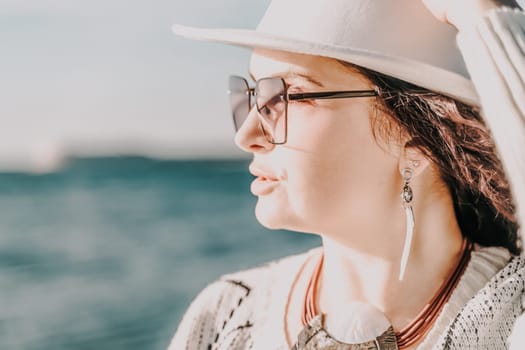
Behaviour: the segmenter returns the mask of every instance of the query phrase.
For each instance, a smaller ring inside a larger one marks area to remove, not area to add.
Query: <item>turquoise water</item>
[[[256,199],[249,192],[250,177],[246,161],[159,161],[136,157],[75,159],[59,172],[43,175],[17,174],[0,174],[0,349],[80,349],[165,349],[187,305],[200,289],[223,273],[249,267],[295,252],[300,252],[319,244],[319,240],[312,236],[282,231],[268,231],[258,224],[253,213]]]

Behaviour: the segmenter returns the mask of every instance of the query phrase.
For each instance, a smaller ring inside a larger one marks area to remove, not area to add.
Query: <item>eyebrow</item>
[[[284,79],[284,80],[298,78],[303,79],[311,83],[320,87],[325,87],[322,83],[310,76],[302,73],[291,71],[290,71],[283,74],[276,74],[271,76],[280,77]],[[250,70],[249,74],[252,80],[256,81],[255,77],[251,71]]]

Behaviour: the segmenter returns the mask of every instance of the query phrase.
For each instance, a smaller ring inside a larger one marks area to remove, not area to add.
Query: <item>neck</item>
[[[319,308],[323,313],[337,316],[337,310],[346,303],[357,301],[369,303],[385,313],[396,331],[400,330],[414,319],[433,296],[454,269],[461,253],[462,237],[451,204],[443,199],[441,202],[431,201],[416,208],[416,223],[410,256],[403,281],[398,280],[400,260],[404,241],[404,229],[399,232],[389,232],[395,224],[379,232],[375,231],[361,232],[360,236],[365,237],[368,242],[374,242],[373,245],[355,245],[345,240],[334,240],[339,235],[323,234],[324,264],[318,286]]]

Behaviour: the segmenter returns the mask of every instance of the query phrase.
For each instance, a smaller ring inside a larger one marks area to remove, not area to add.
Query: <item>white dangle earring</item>
[[[401,260],[400,267],[399,280],[402,281],[403,280],[407,264],[410,253],[413,236],[414,222],[414,215],[412,206],[413,194],[412,188],[410,186],[410,181],[413,175],[413,170],[409,168],[406,168],[401,171],[404,182],[401,194],[402,205],[405,211],[406,221],[406,225],[405,240]]]

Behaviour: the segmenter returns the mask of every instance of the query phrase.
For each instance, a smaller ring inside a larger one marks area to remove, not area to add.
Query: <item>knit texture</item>
[[[523,313],[522,301],[525,290],[524,275],[525,271],[523,258],[515,258],[499,273],[472,299],[466,305],[446,330],[434,349],[507,349],[509,345],[508,341],[516,321]]]
[[[253,349],[280,350],[289,348],[284,335],[284,318],[286,302],[293,278],[312,254],[319,254],[319,248],[303,254],[286,258],[260,267],[224,276],[204,289],[191,305],[170,345],[170,349],[181,349],[194,350]],[[525,286],[523,275],[525,271],[525,260],[519,256],[509,260],[510,256],[504,248],[482,248],[477,246],[468,266],[457,287],[439,318],[423,342],[417,349],[508,349],[507,339],[510,335],[516,318],[523,313],[522,302]]]

